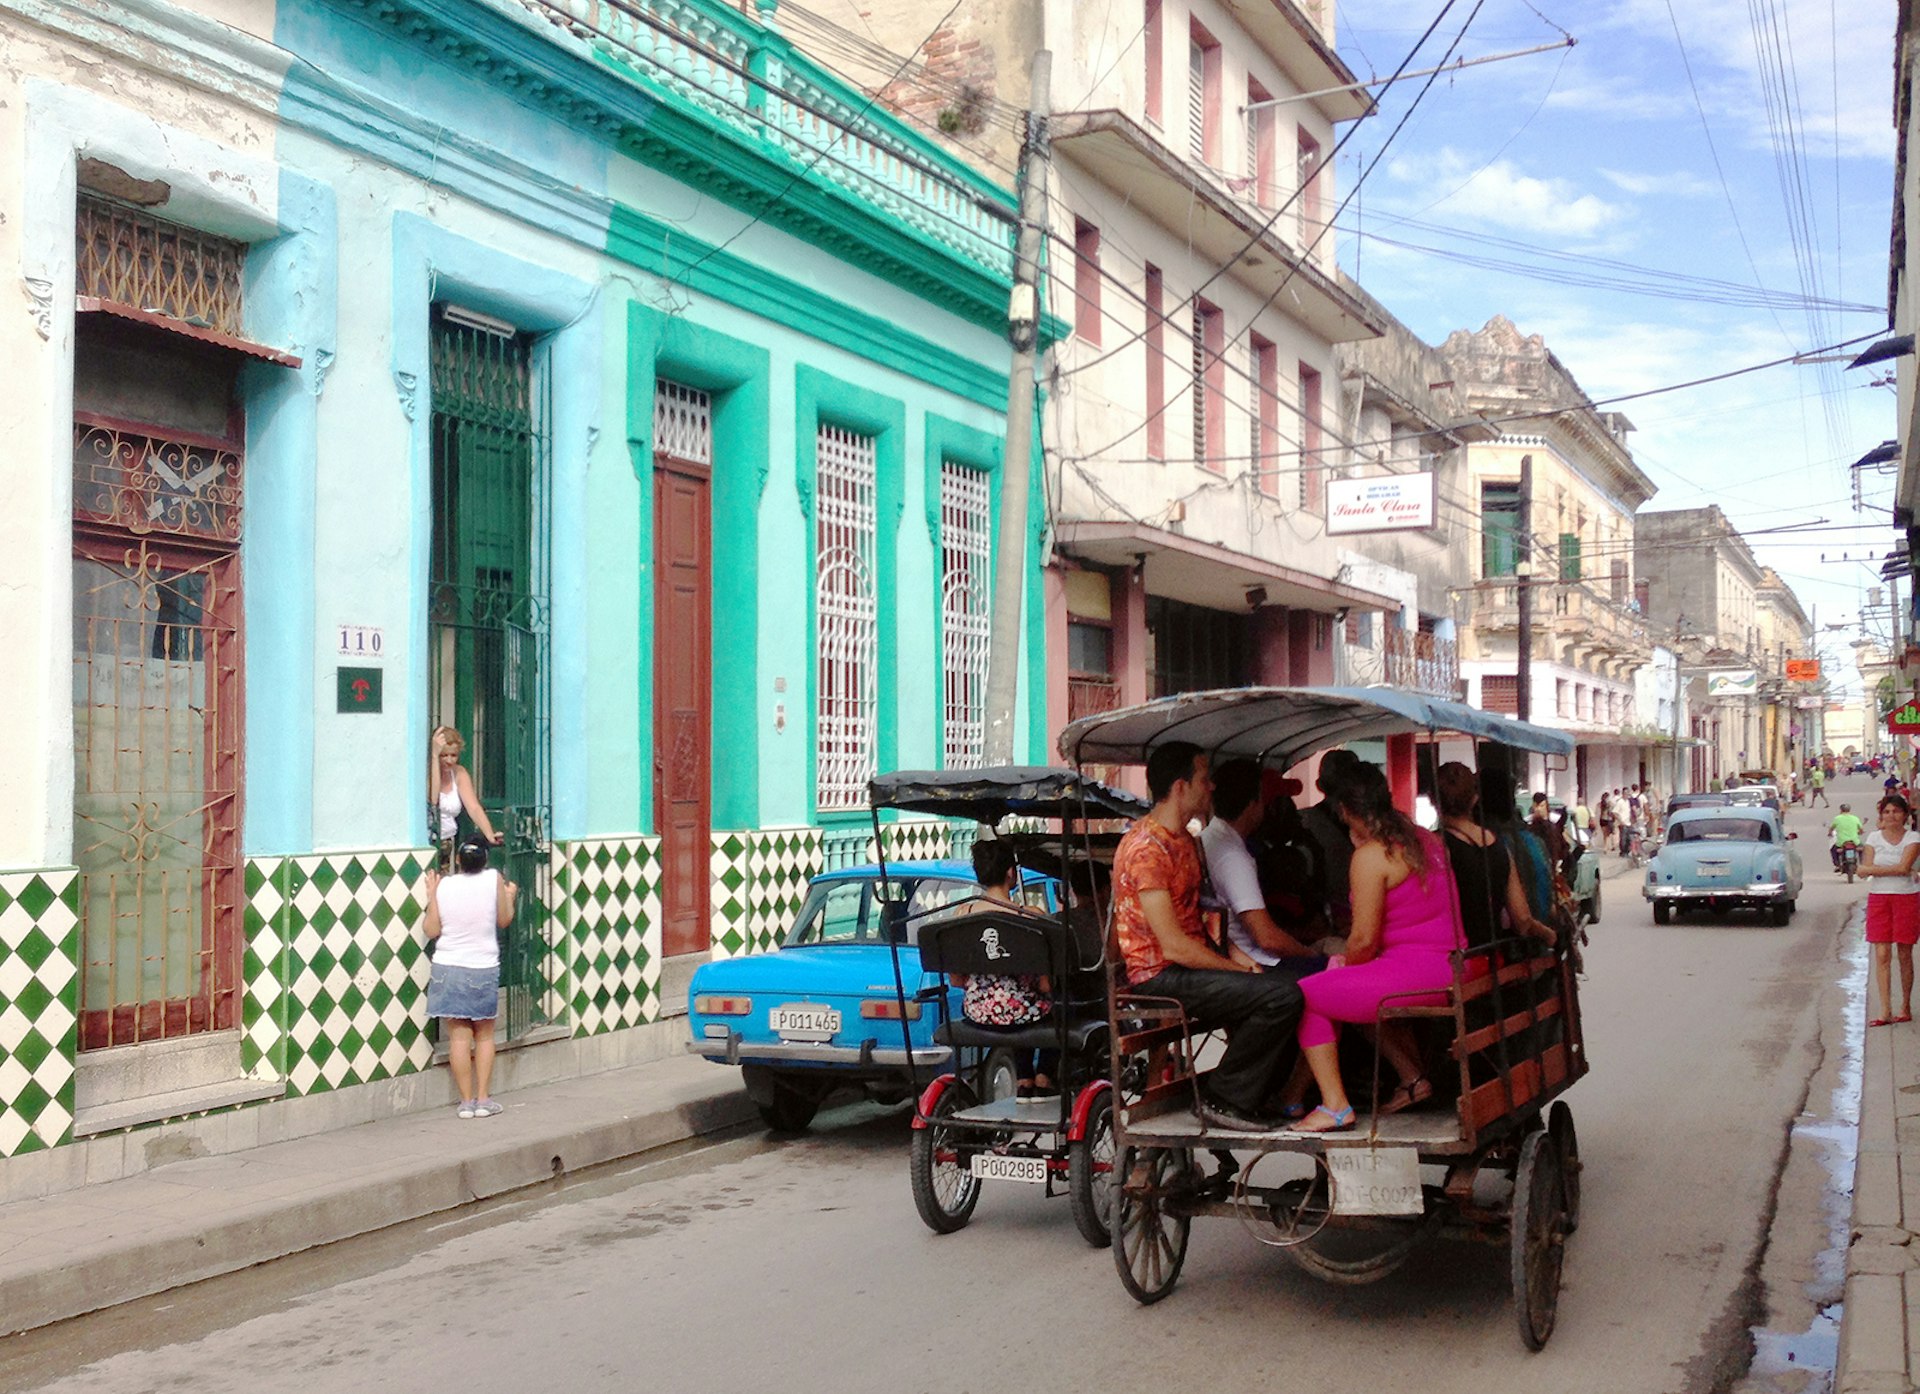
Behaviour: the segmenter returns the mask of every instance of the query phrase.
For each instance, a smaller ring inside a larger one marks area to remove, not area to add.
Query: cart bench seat
[[[953,1019],[936,1027],[933,1038],[937,1044],[966,1047],[1055,1050],[1061,1045],[1059,1025],[1050,1017],[1037,1023],[1018,1027],[985,1026],[962,1019]],[[1069,1054],[1078,1055],[1092,1048],[1102,1048],[1109,1025],[1102,1010],[1089,1014],[1081,1014],[1069,1019],[1065,1045]]]

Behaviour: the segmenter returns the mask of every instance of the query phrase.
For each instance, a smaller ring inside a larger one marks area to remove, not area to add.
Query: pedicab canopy
[[[1060,733],[1059,748],[1064,758],[1077,764],[1143,764],[1155,748],[1173,741],[1190,742],[1217,759],[1241,756],[1283,769],[1319,750],[1351,741],[1409,734],[1457,734],[1543,755],[1571,755],[1574,739],[1563,732],[1489,713],[1469,705],[1429,698],[1391,688],[1292,687],[1247,687],[1179,694],[1072,722]]]
[[[899,771],[875,777],[869,784],[870,806],[976,820],[993,826],[1008,816],[1044,818],[1135,819],[1150,810],[1146,801],[1070,769],[1041,766],[1000,766],[961,770]]]

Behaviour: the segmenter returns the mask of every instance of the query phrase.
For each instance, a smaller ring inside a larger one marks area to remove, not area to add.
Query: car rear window
[[[894,879],[884,883],[874,877],[817,882],[812,888],[786,941],[787,945],[883,943],[880,905],[893,901],[905,900],[910,925],[916,928],[921,916],[980,893],[972,882],[938,878]]]
[[[1698,842],[1750,842],[1771,843],[1773,839],[1771,826],[1762,819],[1726,817],[1690,820],[1673,824],[1670,830],[1668,841],[1675,844]]]

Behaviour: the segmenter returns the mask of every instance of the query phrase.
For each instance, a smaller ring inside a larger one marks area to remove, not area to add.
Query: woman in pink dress
[[[1454,975],[1450,954],[1465,946],[1451,866],[1444,844],[1394,807],[1385,778],[1371,767],[1335,794],[1335,807],[1355,845],[1350,874],[1352,926],[1343,963],[1300,981],[1306,1003],[1297,1038],[1321,1095],[1321,1103],[1295,1127],[1300,1131],[1323,1132],[1352,1128],[1355,1117],[1339,1072],[1336,1023],[1372,1024],[1384,998],[1396,1007],[1443,1004]],[[1411,1032],[1403,1023],[1387,1023],[1379,1029],[1379,1049],[1398,1076],[1399,1088],[1379,1109],[1394,1113],[1432,1097]]]

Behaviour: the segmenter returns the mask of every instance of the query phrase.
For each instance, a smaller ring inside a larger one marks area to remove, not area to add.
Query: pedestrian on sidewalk
[[[463,1119],[493,1116],[505,1111],[489,1094],[494,1058],[500,972],[499,931],[508,927],[514,917],[518,888],[488,865],[489,840],[476,832],[462,841],[456,851],[457,873],[443,877],[431,869],[426,876],[425,936],[435,944],[427,1001],[428,1016],[442,1019],[448,1031],[449,1064],[461,1096],[456,1115]]]
[[[1920,855],[1920,833],[1909,830],[1910,807],[1902,797],[1889,794],[1878,805],[1879,827],[1865,838],[1859,875],[1870,879],[1866,916],[1866,941],[1872,946],[1874,987],[1877,991],[1881,1011],[1867,1023],[1873,1027],[1911,1020],[1914,979],[1913,945],[1920,939],[1920,885],[1914,878],[1915,861]],[[1892,1012],[1891,961],[1898,954],[1902,993],[1900,1012]]]

